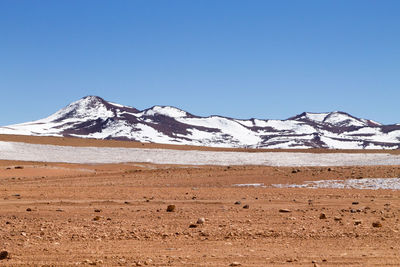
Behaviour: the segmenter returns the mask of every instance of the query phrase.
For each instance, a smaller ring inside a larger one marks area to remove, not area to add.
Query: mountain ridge
[[[238,119],[214,115],[206,117],[197,116],[176,107],[156,105],[143,110],[107,101],[97,96],[87,96],[70,104],[44,119],[23,123],[0,127],[0,134],[11,134],[57,136],[69,136],[86,138],[126,140],[157,143],[225,147],[277,148],[321,148],[344,149],[400,149],[400,124],[384,125],[374,121],[355,117],[343,111],[326,112],[322,113],[304,112],[284,120],[269,120],[253,118],[249,119]]]

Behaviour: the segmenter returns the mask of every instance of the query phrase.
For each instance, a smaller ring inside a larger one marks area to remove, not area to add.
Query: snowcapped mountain
[[[241,120],[217,116],[199,117],[174,107],[166,106],[157,106],[141,111],[134,108],[109,102],[97,96],[87,96],[73,103],[44,119],[4,127],[0,127],[0,134],[10,134],[56,136],[68,136],[88,138],[130,140],[170,144],[178,144],[223,147],[280,148],[321,148],[344,149],[400,149],[400,125],[382,125],[373,121],[354,117],[346,113],[337,111],[328,113],[303,113],[285,120],[263,120],[257,119]]]

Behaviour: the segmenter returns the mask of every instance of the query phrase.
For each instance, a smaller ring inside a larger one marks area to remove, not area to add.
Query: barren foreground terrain
[[[144,163],[78,164],[1,160],[0,168],[0,265],[19,266],[101,265],[106,266],[343,266],[400,266],[400,190],[319,189],[299,188],[275,188],[276,184],[301,184],[306,181],[375,178],[400,178],[400,166],[271,167],[242,165],[219,166],[167,165]],[[39,138],[33,143],[48,143]]]
[[[207,166],[197,167],[142,164],[124,164],[90,165],[1,161],[0,168],[0,249],[9,252],[7,259],[0,260],[0,264],[13,266],[20,265],[110,265],[197,266],[201,265],[226,266],[237,264],[244,266],[311,266],[315,264],[321,266],[398,266],[400,262],[399,252],[400,246],[400,191],[384,190],[315,189],[292,189],[271,188],[270,184],[301,183],[305,180],[372,177],[399,177],[400,166],[358,167],[303,167],[295,169],[288,167],[233,166],[229,167]],[[267,187],[239,187],[234,184],[262,183]],[[175,211],[167,212],[167,205],[175,205]],[[197,223],[199,218],[205,218],[204,222]]]

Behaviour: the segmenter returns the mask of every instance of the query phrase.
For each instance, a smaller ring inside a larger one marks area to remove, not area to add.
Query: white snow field
[[[314,189],[325,188],[348,189],[370,189],[372,190],[383,189],[400,190],[400,178],[365,178],[361,179],[334,180],[307,181],[303,184],[275,184],[271,186],[281,188],[310,188]]]
[[[146,162],[158,164],[206,165],[254,165],[277,166],[341,166],[374,165],[400,165],[400,155],[395,155],[383,153],[370,154],[366,153],[359,153],[355,154],[345,153],[323,153],[319,154],[313,153],[279,152],[258,152],[254,153],[246,152],[220,152],[210,151],[159,149],[123,148],[89,147],[78,147],[47,145],[31,144],[16,142],[8,142],[0,141],[0,159],[7,160],[77,163],[111,163],[134,162]]]

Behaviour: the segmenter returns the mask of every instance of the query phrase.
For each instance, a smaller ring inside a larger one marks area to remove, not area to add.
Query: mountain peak
[[[380,124],[376,122],[370,120],[362,119],[355,117],[345,112],[341,111],[335,111],[331,112],[320,113],[310,112],[304,112],[296,116],[290,118],[287,120],[293,120],[307,122],[311,122],[321,124],[328,124],[332,126],[341,127],[354,127],[375,126],[379,126]]]
[[[113,112],[107,108],[107,102],[100,97],[96,96],[86,96],[77,101],[70,104],[64,108],[60,110],[50,117],[56,116],[57,120],[64,119],[76,118],[81,119],[90,119],[102,117],[105,118],[113,116]]]

